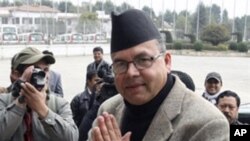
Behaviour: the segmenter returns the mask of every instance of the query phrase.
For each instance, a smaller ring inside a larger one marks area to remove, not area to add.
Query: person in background
[[[72,118],[72,114],[69,103],[65,99],[56,96],[47,91],[48,87],[48,76],[49,64],[55,64],[55,58],[48,54],[44,54],[39,50],[35,48],[31,47],[27,47],[16,54],[12,60],[12,75],[13,85],[10,94],[0,94],[0,121],[1,125],[0,132],[0,141],[33,141],[31,140],[40,141],[57,141],[61,140],[66,141],[77,141],[79,136],[77,127],[74,122]]]
[[[90,63],[87,67],[87,72],[92,71],[96,71],[97,73],[101,73],[100,72],[104,74],[105,75],[112,75],[112,70],[109,63],[104,60],[103,57],[103,49],[100,47],[95,47],[93,50],[93,52],[94,62]]]
[[[220,74],[216,72],[212,72],[208,73],[205,79],[205,84],[204,82],[205,90],[202,95],[202,97],[203,97],[207,100],[214,104],[216,104],[216,99],[220,94],[220,92],[222,88],[222,78]]]
[[[72,100],[70,104],[73,115],[73,118],[77,126],[79,127],[84,116],[86,114],[90,107],[91,95],[93,93],[96,91],[96,86],[100,79],[98,76],[96,71],[89,71],[91,72],[87,72],[86,77],[86,86],[84,91],[76,95]]]
[[[11,66],[10,77],[9,75],[11,84],[7,87],[0,87],[0,94],[6,93],[10,93],[11,92],[14,81],[18,79],[18,78],[15,74],[15,70],[13,68],[14,64],[14,60],[16,57],[16,53],[11,59]]]
[[[216,100],[216,105],[218,108],[225,116],[227,118],[230,125],[242,125],[244,124],[239,121],[238,120],[238,112],[240,104],[240,98],[235,92],[228,90],[226,90],[219,95]]]
[[[53,92],[58,96],[63,97],[64,95],[63,93],[62,82],[60,73],[56,72],[53,70],[49,69],[49,90]],[[43,54],[48,54],[53,56],[55,55],[51,52],[47,50],[45,50],[44,49]]]
[[[98,115],[93,124],[92,128],[89,133],[88,140],[97,141],[150,141],[186,141],[190,140],[195,141],[209,141],[213,140],[220,141],[229,141],[229,126],[225,117],[217,108],[207,101],[187,88],[183,82],[175,75],[171,75],[171,69],[172,63],[171,55],[167,50],[159,32],[149,17],[142,11],[134,9],[130,9],[118,15],[114,13],[111,14],[112,22],[111,47],[111,52],[112,66],[114,74],[114,82],[119,94],[110,98],[102,103],[98,111]]]

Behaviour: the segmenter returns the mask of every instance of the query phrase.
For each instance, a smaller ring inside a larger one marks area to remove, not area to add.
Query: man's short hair
[[[96,47],[93,49],[93,53],[99,51],[103,54],[103,49],[100,47]]]
[[[220,99],[224,97],[234,97],[235,98],[237,103],[237,107],[241,106],[240,105],[240,98],[235,92],[228,90],[227,90],[223,92],[217,97],[216,102],[217,106],[218,104]]]
[[[54,56],[53,52],[52,52],[48,50],[45,50],[41,53],[45,54],[49,54],[53,56]]]
[[[33,47],[28,47],[22,50],[18,53],[14,55],[11,61],[11,68],[20,72],[21,74],[24,70],[22,69],[26,68],[23,66],[31,65],[43,59],[45,60],[47,64],[53,64],[55,63],[55,59],[52,55],[48,54],[44,54],[39,50]]]
[[[94,77],[98,75],[97,71],[88,71],[86,75],[86,79],[89,80],[90,80]]]

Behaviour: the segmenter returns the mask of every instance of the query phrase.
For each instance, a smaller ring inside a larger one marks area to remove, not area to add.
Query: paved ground
[[[184,56],[172,55],[172,68],[177,70],[181,70],[190,74],[195,82],[197,94],[201,94],[204,87],[204,80],[207,73],[212,71],[216,71],[221,73],[223,81],[223,88],[232,90],[238,93],[241,98],[243,103],[250,102],[250,66],[250,58],[238,57],[200,57]],[[92,56],[88,55],[86,56],[82,56],[60,57],[56,57],[57,61],[55,65],[51,68],[61,73],[62,77],[64,90],[65,94],[65,98],[69,101],[79,92],[83,91],[85,83],[86,65],[93,61]],[[10,63],[10,59],[4,59],[0,61],[0,86],[7,86],[9,83]],[[105,60],[111,61],[109,55],[105,55]]]

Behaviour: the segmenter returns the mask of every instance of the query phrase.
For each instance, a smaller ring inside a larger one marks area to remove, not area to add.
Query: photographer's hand
[[[47,86],[46,86],[40,91],[39,91],[32,85],[28,82],[26,82],[21,84],[22,88],[21,92],[19,93],[25,97],[25,101],[27,104],[29,108],[30,108],[38,114],[40,119],[44,119],[47,116],[49,109],[46,104],[46,90]]]
[[[33,64],[32,66],[27,67],[20,78],[20,80],[25,81],[23,82],[30,81],[31,76],[34,68]]]

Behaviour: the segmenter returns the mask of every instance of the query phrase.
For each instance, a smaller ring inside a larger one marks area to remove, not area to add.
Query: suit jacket
[[[159,108],[154,117],[144,137],[143,136],[143,141],[229,141],[229,125],[227,120],[217,108],[213,105],[198,95],[189,90],[180,80],[180,79],[175,76],[176,80],[170,92]],[[122,119],[125,107],[123,99],[121,95],[117,95],[104,102],[99,109],[98,114],[99,115],[105,111],[114,115],[118,122],[121,127]],[[96,126],[96,120],[93,125]]]
[[[50,91],[51,91],[57,95],[63,97],[63,92],[61,79],[61,75],[58,73],[52,70],[50,70],[49,73],[49,85]]]

